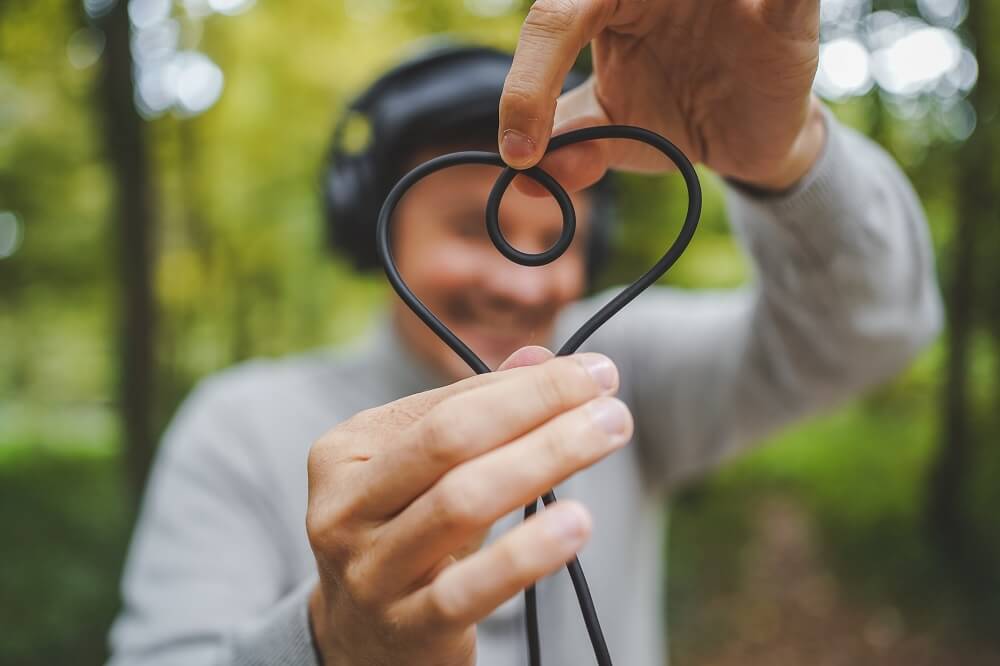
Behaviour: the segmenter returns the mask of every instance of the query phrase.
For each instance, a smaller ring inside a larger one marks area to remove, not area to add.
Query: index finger
[[[500,152],[505,162],[512,167],[522,169],[535,165],[542,157],[551,135],[557,99],[564,80],[582,48],[607,25],[616,4],[613,0],[537,0],[530,9],[522,27],[510,72],[506,78],[499,106],[499,138]]]
[[[371,453],[365,448],[345,451],[340,445],[344,442],[360,441],[363,448],[371,446],[370,437],[356,437],[360,433],[370,435],[373,420],[388,429],[402,430],[419,419],[440,403],[450,397],[504,380],[504,371],[541,363],[553,357],[552,353],[543,347],[527,346],[517,350],[501,363],[496,372],[480,374],[443,386],[403,397],[383,405],[360,412],[323,435],[310,452],[309,473],[310,485],[323,486],[328,482],[329,476],[336,468],[335,461],[346,459],[365,459]],[[333,446],[323,445],[329,442],[336,442]]]
[[[401,398],[380,408],[398,412],[402,417],[399,425],[404,425],[422,416],[442,401],[454,395],[496,382],[504,378],[496,373],[504,371],[542,363],[555,355],[543,347],[530,345],[518,349],[499,365],[495,372],[476,375],[447,385]]]
[[[450,396],[428,411],[424,417],[399,433],[399,446],[373,452],[356,481],[366,488],[366,514],[375,517],[393,516],[429,488],[450,469],[518,438],[559,414],[581,405],[600,395],[611,395],[618,390],[618,371],[611,359],[600,354],[584,353],[566,357],[554,358],[540,365],[520,367],[495,374],[504,379]]]

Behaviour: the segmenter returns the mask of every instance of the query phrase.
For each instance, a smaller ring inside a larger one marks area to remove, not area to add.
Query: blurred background
[[[106,628],[117,607],[117,580],[135,511],[159,434],[185,393],[205,374],[256,355],[279,355],[347,340],[360,333],[390,294],[380,276],[358,276],[324,252],[317,178],[335,114],[375,73],[395,61],[413,40],[443,31],[511,49],[528,3],[523,0],[293,0],[3,0],[0,8],[0,664],[98,664],[104,659]],[[904,376],[860,400],[780,435],[761,450],[680,494],[673,503],[667,596],[673,663],[685,665],[1000,664],[1000,446],[1000,197],[1000,126],[1000,5],[994,0],[822,0],[822,62],[815,87],[841,118],[887,147],[907,170],[928,209],[948,308],[948,331]],[[673,234],[686,200],[676,180],[629,177],[623,187],[625,225],[616,259],[603,284],[632,279],[631,266],[650,263]],[[668,283],[693,288],[734,286],[747,278],[746,263],[728,232],[718,181],[706,171],[707,203],[703,227]]]

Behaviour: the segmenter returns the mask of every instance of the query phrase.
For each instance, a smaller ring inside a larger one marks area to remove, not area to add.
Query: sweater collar
[[[368,340],[368,347],[386,381],[397,388],[401,396],[422,392],[446,385],[451,382],[412,350],[403,338],[391,313],[385,310],[378,317],[371,335]]]
[[[454,381],[442,374],[414,351],[402,336],[390,310],[386,309],[377,315],[371,334],[367,336],[366,349],[382,374],[382,380],[394,387],[400,396],[422,392],[449,384]],[[556,337],[563,331],[564,317],[560,317],[556,326]],[[551,339],[547,348],[555,349]]]

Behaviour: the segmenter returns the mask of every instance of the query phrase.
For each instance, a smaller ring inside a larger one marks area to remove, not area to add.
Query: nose
[[[553,277],[553,266],[523,266],[509,260],[494,249],[491,264],[487,269],[486,289],[494,296],[511,302],[520,306],[537,306],[545,303],[549,298]],[[542,246],[537,239],[527,237],[527,234],[520,237],[507,236],[508,241],[515,247],[525,252],[540,252],[548,248]]]

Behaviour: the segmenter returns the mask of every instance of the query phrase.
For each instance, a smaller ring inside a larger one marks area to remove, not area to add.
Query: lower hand
[[[317,561],[320,582],[310,601],[310,616],[320,650],[332,666],[389,664],[471,666],[475,663],[475,624],[511,597],[571,560],[588,539],[592,525],[587,510],[577,502],[563,501],[543,510],[484,548],[479,547],[491,524],[622,446],[631,437],[632,419],[625,405],[611,396],[618,390],[618,372],[608,358],[594,353],[558,358],[538,347],[519,350],[497,371],[364,411],[330,431],[312,447],[309,458],[308,536]]]

